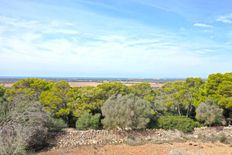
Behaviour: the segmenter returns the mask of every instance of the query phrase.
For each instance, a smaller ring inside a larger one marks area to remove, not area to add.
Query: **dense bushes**
[[[177,129],[186,132],[191,132],[193,128],[201,125],[193,120],[197,120],[203,124],[208,126],[224,124],[226,119],[230,123],[232,116],[232,73],[225,74],[211,74],[207,80],[203,80],[199,78],[189,78],[185,80],[165,83],[161,88],[154,89],[147,83],[141,83],[131,86],[127,86],[119,82],[108,82],[101,84],[96,87],[73,88],[65,81],[61,81],[55,82],[32,78],[20,80],[14,84],[12,88],[5,88],[0,85],[0,150],[1,154],[26,154],[26,149],[38,149],[46,143],[46,138],[48,131],[59,131],[66,127],[75,127],[80,130],[93,129],[97,129],[103,127],[109,129],[119,128],[124,129],[142,129],[148,127],[148,123],[164,129]]]
[[[24,154],[25,149],[38,149],[42,147],[46,144],[46,141],[48,129],[48,118],[47,114],[43,110],[41,104],[35,101],[29,100],[23,96],[15,96],[13,102],[9,103],[7,109],[5,109],[5,115],[3,119],[1,119],[0,126],[0,152],[3,152],[3,154]],[[1,104],[0,106],[6,106]]]
[[[189,118],[182,116],[161,116],[157,121],[158,126],[159,128],[168,129],[177,129],[184,132],[189,132],[194,131],[192,130],[196,127],[198,127],[201,125],[197,122],[196,122],[193,120]]]
[[[114,96],[113,96],[107,100],[104,104],[102,108],[102,113],[105,118],[104,118],[102,122],[105,128],[109,128],[134,129],[140,129],[145,128],[147,124],[149,121],[149,117],[151,114],[152,110],[148,102],[138,97],[131,94],[132,95],[120,96],[122,95]]]
[[[100,125],[100,114],[97,114],[93,115],[89,113],[86,112],[82,114],[79,118],[76,123],[76,128],[81,130],[94,129],[98,129]]]
[[[56,119],[58,118],[49,117],[49,131],[61,131],[63,129],[68,127],[67,123],[62,119],[60,118]]]
[[[205,102],[209,99],[213,99],[216,105],[223,109],[223,115],[228,124],[232,115],[232,73],[227,73],[225,74],[211,74],[207,80],[205,80],[198,78],[188,78],[185,80],[165,83],[161,88],[154,89],[147,83],[139,83],[131,86],[127,86],[119,82],[105,82],[95,87],[73,88],[69,86],[68,82],[62,81],[55,82],[38,79],[26,79],[20,80],[14,84],[14,86],[10,89],[5,90],[0,87],[0,101],[5,91],[5,96],[9,102],[12,98],[12,97],[18,94],[24,94],[33,99],[38,101],[38,99],[49,114],[56,118],[62,118],[70,128],[75,126],[75,122],[82,114],[86,112],[94,114],[97,113],[101,113],[102,107],[109,97],[113,95],[123,95],[123,96],[131,94],[147,101],[149,105],[156,114],[161,115],[168,113],[174,115],[184,116],[195,119],[196,117],[196,108],[203,102]]]
[[[210,125],[208,126],[214,125],[218,125],[225,124],[225,122],[223,116],[223,109],[220,108],[215,104],[211,101],[207,101],[206,103],[201,103],[197,109],[196,110],[196,119],[203,123],[205,125]]]

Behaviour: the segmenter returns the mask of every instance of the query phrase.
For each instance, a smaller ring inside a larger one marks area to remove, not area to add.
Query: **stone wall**
[[[72,128],[64,129],[64,131],[59,133],[54,133],[50,135],[49,142],[52,148],[52,149],[65,148],[72,148],[83,145],[97,145],[116,144],[125,143],[131,145],[138,145],[146,143],[164,143],[179,142],[191,140],[189,141],[195,141],[199,140],[207,142],[214,142],[219,141],[228,144],[232,145],[232,127],[203,128],[196,128],[193,133],[186,134],[181,132],[177,130],[168,130],[158,129],[138,131],[124,131],[102,130],[94,130],[80,131]]]

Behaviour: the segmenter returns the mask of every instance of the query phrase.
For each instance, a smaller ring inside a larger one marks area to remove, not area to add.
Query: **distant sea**
[[[182,80],[184,79],[172,78],[161,79],[143,78],[115,78],[93,77],[14,77],[0,76],[0,83],[12,83],[17,81],[21,79],[30,78],[38,78],[47,80],[56,81],[64,80],[70,82],[95,82],[114,81],[131,82],[151,82],[164,83],[170,81]]]

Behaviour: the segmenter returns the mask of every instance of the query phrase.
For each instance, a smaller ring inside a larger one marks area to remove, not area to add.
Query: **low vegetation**
[[[1,120],[0,125],[0,150],[1,154],[5,155],[12,154],[12,155],[25,154],[25,150],[29,149],[36,150],[42,148],[46,144],[46,140],[48,131],[48,115],[43,109],[40,103],[36,101],[29,100],[22,95],[18,95],[9,103],[7,107],[3,104],[0,105],[0,109],[4,109],[5,114]]]
[[[184,132],[189,132],[194,131],[192,130],[196,127],[200,127],[200,123],[196,122],[193,120],[189,118],[182,116],[161,116],[157,121],[158,128],[167,129],[177,129]]]
[[[211,126],[212,125],[224,125],[225,123],[223,115],[223,109],[219,108],[219,106],[215,104],[211,101],[206,101],[206,103],[202,103],[197,107],[196,112],[196,119],[203,123],[205,125]]]
[[[146,101],[134,95],[130,94],[131,95],[120,96],[122,95],[114,96],[110,97],[105,103],[102,107],[102,113],[104,117],[102,121],[103,124],[105,128],[110,128],[110,129],[114,128],[129,129],[142,129],[146,128],[147,123],[151,120],[149,118],[153,109],[150,108],[150,104]]]
[[[48,131],[58,131],[68,127],[75,127],[80,130],[105,128],[110,129],[134,130],[157,127],[167,129],[177,129],[186,132],[191,132],[193,128],[203,125],[209,126],[222,125],[230,125],[232,116],[232,73],[220,74],[211,74],[206,80],[198,78],[189,78],[185,80],[165,83],[161,88],[154,89],[147,83],[139,83],[132,86],[127,86],[119,82],[109,82],[103,83],[95,87],[73,88],[65,81],[59,81],[57,82],[34,78],[24,79],[17,82],[10,88],[0,87],[0,151],[3,154],[19,154],[25,150],[38,149],[45,145]]]
[[[76,123],[76,128],[80,130],[94,129],[98,129],[100,125],[100,114],[97,114],[93,115],[89,113],[86,112],[82,114],[79,118]]]

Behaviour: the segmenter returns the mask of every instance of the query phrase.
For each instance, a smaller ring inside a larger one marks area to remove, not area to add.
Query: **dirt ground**
[[[116,145],[106,145],[101,147],[99,146],[81,146],[81,147],[69,150],[62,149],[58,150],[39,153],[36,155],[232,155],[232,148],[231,146],[220,143],[212,143],[192,142],[187,142],[183,143],[176,143],[154,144],[148,144],[136,146],[132,146],[124,144]]]

